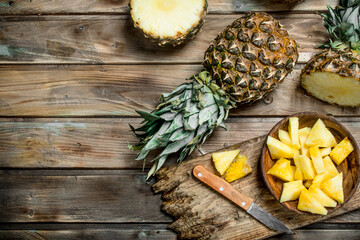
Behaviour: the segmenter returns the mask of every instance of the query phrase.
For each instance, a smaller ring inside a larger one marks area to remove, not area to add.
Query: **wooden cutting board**
[[[195,165],[201,164],[214,173],[216,172],[212,163],[211,154],[212,153],[183,162],[177,169],[177,166],[166,167],[160,170],[157,174],[157,181],[153,184],[153,189],[155,193],[163,192],[163,199],[162,210],[174,217],[174,222],[168,226],[178,233],[179,238],[194,239],[243,239],[262,239],[279,234],[263,225],[240,208],[205,185],[195,178],[192,174],[192,170]],[[234,187],[243,193],[255,199],[255,203],[280,220],[290,228],[294,229],[319,221],[354,210],[360,207],[360,194],[359,187],[353,196],[350,201],[333,213],[325,216],[306,214],[298,214],[287,209],[274,199],[264,184],[259,167],[259,162],[261,150],[266,136],[262,136],[237,144],[225,149],[235,149],[239,148],[244,155],[248,158],[254,173],[232,183]]]

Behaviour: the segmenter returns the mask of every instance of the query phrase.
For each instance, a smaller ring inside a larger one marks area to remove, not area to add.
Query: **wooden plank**
[[[160,210],[162,201],[159,194],[154,195],[150,187],[153,182],[145,183],[146,174],[136,170],[21,170],[0,170],[0,218],[0,222],[7,223],[34,223],[39,222],[74,223],[163,223],[171,223],[171,218]],[[337,217],[337,223],[360,224],[360,210],[351,213]],[[15,230],[20,229],[5,225],[0,230],[10,229]],[[21,224],[21,229],[30,229]],[[37,226],[40,230],[45,227]],[[323,222],[332,222],[330,219]]]
[[[119,169],[142,169],[142,161],[132,161],[136,156],[136,152],[132,152],[128,149],[127,144],[135,144],[137,140],[129,130],[128,123],[137,125],[141,119],[126,118],[122,119],[107,118],[87,119],[54,119],[41,118],[37,119],[0,119],[0,168],[76,168]],[[227,122],[228,131],[218,128],[200,149],[203,154],[208,153],[239,142],[267,134],[281,118],[230,118]],[[360,118],[336,118],[341,122],[352,132],[356,140],[360,143]],[[175,164],[175,158],[171,159],[166,164]],[[194,152],[191,157],[199,156],[198,152]],[[156,153],[149,156],[148,160],[152,159]],[[151,162],[145,166],[150,167]]]
[[[83,171],[78,172],[64,171],[22,171],[10,170],[12,171],[0,170],[0,181],[0,222],[115,222],[119,223],[136,222],[169,222],[170,218],[161,212],[160,207],[162,202],[159,195],[155,195],[151,192],[150,187],[145,181],[146,175],[139,171],[126,170],[114,171],[93,172]]]
[[[194,74],[202,70],[200,65],[102,65],[0,65],[0,116],[18,116],[47,117],[66,116],[70,117],[79,116],[138,116],[133,109],[151,111],[158,103],[158,99],[163,92],[170,92],[178,85]],[[299,79],[301,70],[304,65],[299,64],[277,89],[271,93],[264,99],[250,105],[241,106],[236,110],[231,110],[231,116],[284,116],[303,111],[311,111],[338,116],[360,116],[360,108],[340,107],[325,103],[304,94],[304,90],[299,87]]]
[[[0,239],[5,240],[43,239],[61,239],[65,240],[80,239],[85,239],[89,238],[94,240],[113,239],[136,239],[163,240],[176,240],[176,234],[167,229],[150,229],[146,228],[142,230],[138,229],[125,229],[117,230],[104,228],[106,229],[92,230],[94,229],[78,230],[59,230],[55,231],[37,230],[6,230],[0,231]],[[295,230],[295,235],[291,236],[287,235],[279,235],[272,238],[268,238],[268,240],[303,240],[327,238],[334,239],[359,240],[360,232],[357,230]]]
[[[0,15],[15,14],[78,14],[128,14],[129,10],[128,5],[128,1],[120,0],[115,1],[111,0],[104,1],[98,0],[80,0],[76,1],[68,0],[58,0],[55,5],[53,2],[46,0],[28,1],[16,0],[11,1],[5,0],[0,0]],[[339,3],[335,0],[327,0],[309,1],[296,4],[284,4],[278,1],[274,1],[269,4],[269,0],[259,0],[255,2],[251,0],[235,0],[208,0],[209,8],[208,7],[210,13],[242,12],[251,11],[302,11],[319,11],[326,10],[326,5],[336,6]]]
[[[189,43],[176,48],[162,48],[152,43],[139,34],[131,25],[127,15],[95,15],[43,16],[1,16],[0,37],[0,63],[40,63],[44,64],[59,63],[123,64],[142,63],[195,63],[200,64],[203,60],[204,53],[212,39],[229,24],[242,15],[208,15],[202,31]],[[300,45],[300,62],[306,62],[316,51],[314,47],[325,41],[327,36],[320,17],[313,14],[274,13],[273,16],[281,22]]]

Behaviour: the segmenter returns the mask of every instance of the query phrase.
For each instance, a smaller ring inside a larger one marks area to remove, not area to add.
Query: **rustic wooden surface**
[[[266,134],[284,116],[302,111],[313,111],[333,115],[352,132],[358,143],[360,142],[360,113],[358,108],[344,108],[328,105],[305,95],[298,85],[299,72],[315,50],[315,46],[326,38],[326,33],[316,12],[326,10],[325,4],[336,5],[337,0],[306,0],[299,4],[285,5],[276,0],[209,0],[209,12],[203,30],[194,40],[179,48],[159,48],[137,35],[129,23],[127,0],[6,0],[0,0],[0,239],[73,239],[77,238],[108,239],[176,239],[176,234],[166,226],[173,220],[160,209],[162,201],[159,194],[154,195],[150,187],[153,182],[146,183],[141,163],[132,161],[136,154],[128,151],[127,144],[137,141],[129,131],[127,124],[140,122],[133,109],[151,110],[155,105],[161,92],[169,91],[187,78],[200,70],[204,51],[209,43],[220,30],[247,11],[268,11],[281,21],[300,45],[300,63],[284,83],[264,100],[233,111],[227,122],[228,132],[218,129],[201,148],[190,157],[196,157],[236,143]],[[282,235],[272,239],[360,239],[360,211],[358,210],[295,230],[296,236]]]

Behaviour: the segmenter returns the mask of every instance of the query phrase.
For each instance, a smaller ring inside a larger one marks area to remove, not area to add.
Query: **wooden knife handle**
[[[247,211],[254,199],[251,198],[242,194],[234,188],[233,189],[232,185],[227,182],[226,181],[207,170],[206,168],[201,165],[198,165],[194,167],[193,172],[194,176],[207,185],[215,190],[219,193],[227,198],[242,208]]]

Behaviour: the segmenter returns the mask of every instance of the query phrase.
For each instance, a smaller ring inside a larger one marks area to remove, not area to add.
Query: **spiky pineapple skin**
[[[302,88],[308,92],[311,95],[323,101],[333,104],[337,105],[348,106],[346,105],[339,104],[326,98],[321,97],[314,95],[310,88],[304,84],[303,76],[309,74],[316,72],[328,72],[337,74],[343,77],[348,77],[352,78],[356,80],[360,83],[360,56],[355,53],[351,50],[344,51],[344,50],[326,49],[312,57],[303,69],[300,76]],[[359,107],[360,104],[354,106],[348,105],[354,107]]]
[[[297,44],[289,35],[287,31],[281,26],[279,22],[266,13],[258,12],[256,13],[250,13],[236,20],[215,38],[211,43],[205,54],[203,65],[211,73],[217,84],[230,94],[232,100],[240,104],[253,102],[262,98],[276,87],[292,70],[298,58]]]
[[[171,38],[170,37],[166,38],[162,38],[157,36],[150,32],[144,31],[139,24],[133,17],[132,10],[132,2],[131,0],[129,4],[130,8],[130,17],[132,24],[138,31],[144,35],[144,37],[155,43],[159,46],[161,47],[172,46],[178,46],[186,42],[195,38],[196,34],[200,32],[203,25],[205,21],[205,18],[207,14],[207,9],[208,5],[207,0],[205,0],[205,3],[204,8],[197,25],[193,26],[186,34],[178,34],[178,35]]]

